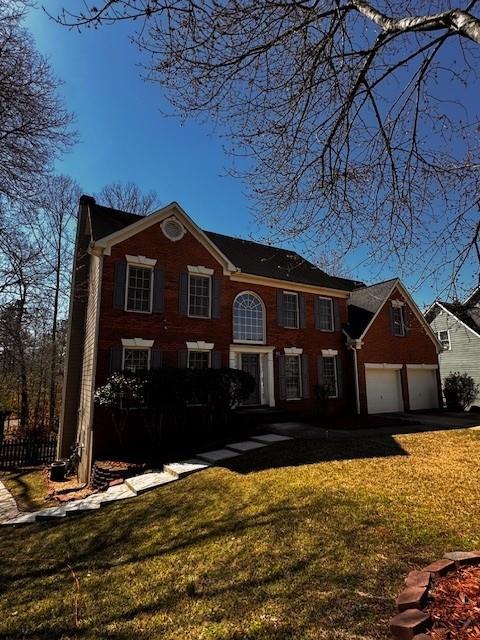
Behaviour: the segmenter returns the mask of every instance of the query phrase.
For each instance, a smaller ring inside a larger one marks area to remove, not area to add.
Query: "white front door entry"
[[[258,404],[262,405],[275,406],[274,389],[273,353],[274,347],[253,346],[236,344],[230,346],[230,367],[247,371],[253,376],[257,383],[257,386],[254,392],[245,404],[252,405]]]

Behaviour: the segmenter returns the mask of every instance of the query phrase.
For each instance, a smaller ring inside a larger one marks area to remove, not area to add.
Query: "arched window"
[[[238,342],[261,343],[265,343],[265,315],[263,301],[256,295],[249,292],[243,292],[236,297],[233,304],[233,339]]]

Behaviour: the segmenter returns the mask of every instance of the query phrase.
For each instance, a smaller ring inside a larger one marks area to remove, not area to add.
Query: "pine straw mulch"
[[[432,600],[427,609],[431,616],[434,623],[431,632],[431,640],[480,640],[480,566],[461,568],[454,573],[439,579],[436,583],[430,595]]]

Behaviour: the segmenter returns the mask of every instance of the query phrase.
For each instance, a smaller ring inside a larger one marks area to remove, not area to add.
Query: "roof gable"
[[[476,305],[456,303],[450,303],[436,300],[428,310],[426,314],[427,321],[431,323],[438,313],[435,313],[436,309],[442,310],[447,313],[459,323],[480,338],[480,309]]]

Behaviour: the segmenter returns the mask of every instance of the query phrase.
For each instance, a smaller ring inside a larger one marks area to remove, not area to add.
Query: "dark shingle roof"
[[[455,302],[449,303],[450,302],[439,301],[439,303],[470,328],[478,334],[480,331],[480,308],[473,304],[463,304],[459,302]]]
[[[209,238],[228,259],[243,272],[256,275],[298,283],[349,291],[364,284],[357,281],[331,276],[293,251],[261,244],[208,231],[203,231]],[[142,216],[98,205],[92,198],[83,196],[85,202],[89,203],[92,237],[95,241],[119,230],[139,220]]]
[[[352,292],[348,301],[348,323],[346,329],[348,334],[355,339],[360,337],[373,317],[385,300],[397,279],[391,279],[374,285],[358,288]]]

